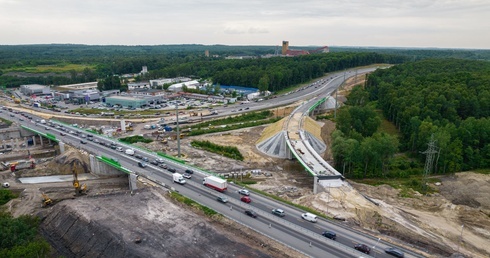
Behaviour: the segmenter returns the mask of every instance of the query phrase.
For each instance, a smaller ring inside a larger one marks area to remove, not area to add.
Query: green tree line
[[[426,156],[419,154],[427,149],[429,140],[433,134],[437,147],[437,153],[434,162],[434,173],[442,173],[483,168],[489,168],[490,161],[490,63],[483,61],[478,61],[451,59],[429,59],[416,62],[401,64],[385,70],[378,70],[369,76],[366,89],[369,93],[370,100],[376,101],[378,108],[382,110],[385,117],[395,124],[401,134],[400,147],[402,151],[407,151],[422,161]]]

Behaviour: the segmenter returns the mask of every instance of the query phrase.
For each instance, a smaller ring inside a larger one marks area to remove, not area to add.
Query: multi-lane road
[[[249,205],[240,201],[239,187],[230,182],[227,193],[221,193],[202,186],[202,178],[206,176],[205,172],[191,167],[195,172],[185,185],[172,184],[172,172],[150,164],[145,168],[139,168],[137,162],[141,160],[110,148],[106,145],[101,145],[91,141],[82,145],[80,136],[72,134],[61,136],[61,128],[35,123],[35,116],[32,121],[19,121],[20,114],[14,114],[14,118],[10,116],[11,112],[4,111],[0,116],[41,132],[51,133],[65,143],[78,147],[98,156],[104,156],[117,159],[123,167],[156,182],[172,187],[181,194],[217,211],[222,214],[261,233],[279,241],[311,257],[358,257],[367,255],[356,251],[353,247],[356,243],[362,243],[372,247],[371,256],[380,257],[393,257],[384,253],[385,248],[393,246],[379,239],[351,229],[341,223],[320,219],[316,224],[301,219],[301,215],[304,211],[298,209],[253,192],[250,197],[252,201]],[[343,73],[331,76],[318,87],[307,87],[301,92],[292,93],[276,99],[271,103],[261,102],[253,104],[262,104],[260,109],[270,108],[303,99],[308,95],[323,95],[330,90],[329,94],[343,82]],[[182,173],[189,167],[169,160],[165,160],[166,164]],[[102,142],[107,143],[113,142],[125,149],[131,147],[109,138],[93,135]],[[135,149],[136,153],[153,160],[160,157],[153,153]],[[333,241],[321,235],[326,229],[337,233],[337,239]],[[281,218],[270,213],[275,208],[281,208],[286,212],[286,216]],[[252,218],[245,215],[244,209],[251,209],[258,213],[258,218]],[[230,201],[226,204],[220,203],[215,199],[221,195],[226,195]],[[422,257],[405,250],[405,257]],[[69,130],[88,133],[80,129],[71,126]],[[248,104],[243,104],[251,109],[259,109]],[[69,126],[57,124],[66,128]]]

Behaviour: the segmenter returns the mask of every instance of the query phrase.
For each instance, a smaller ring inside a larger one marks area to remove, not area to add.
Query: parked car
[[[336,238],[336,233],[332,231],[324,231],[322,234],[323,236],[333,240],[337,239]]]
[[[191,179],[192,176],[190,174],[186,173],[182,175],[184,176],[183,177],[187,179]]]
[[[388,247],[390,248],[385,249],[385,253],[386,253],[399,258],[404,258],[404,253],[400,250],[396,248],[392,247]]]
[[[241,197],[240,201],[241,199],[241,201],[246,203],[250,203],[251,201],[250,197],[246,196],[242,196],[244,197]]]
[[[353,247],[357,250],[364,253],[369,254],[370,252],[370,247],[366,246],[368,245],[363,244],[359,244],[361,243],[357,244]]]
[[[257,218],[257,216],[256,212],[255,212],[251,210],[245,210],[245,214],[251,217],[256,218]]]
[[[228,198],[223,196],[218,196],[217,199],[217,201],[224,203],[227,203],[228,202]]]
[[[284,210],[276,208],[277,209],[273,209],[272,211],[272,215],[273,214],[277,216],[284,217],[285,215],[285,214]]]
[[[248,196],[250,195],[250,191],[246,189],[240,189],[238,192],[238,193],[243,195]]]

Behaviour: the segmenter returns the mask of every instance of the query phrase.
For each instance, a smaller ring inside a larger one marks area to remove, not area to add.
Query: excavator
[[[87,190],[87,188],[86,184],[81,185],[78,179],[77,163],[73,163],[72,171],[73,173],[73,186],[75,189],[75,195],[78,196],[86,194]]]
[[[44,193],[42,193],[43,200],[42,201],[43,207],[45,207],[49,206],[53,203],[51,198],[50,198]]]

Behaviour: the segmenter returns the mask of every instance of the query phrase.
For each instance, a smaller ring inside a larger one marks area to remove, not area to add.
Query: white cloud
[[[138,0],[83,0],[43,0],[0,0],[0,44],[69,43],[102,44],[186,44],[190,43],[244,45],[278,45],[283,40],[288,40],[291,45],[333,45],[380,46],[490,48],[490,35],[485,32],[490,30],[490,5],[487,0],[382,0],[252,0],[239,2],[224,0]]]

